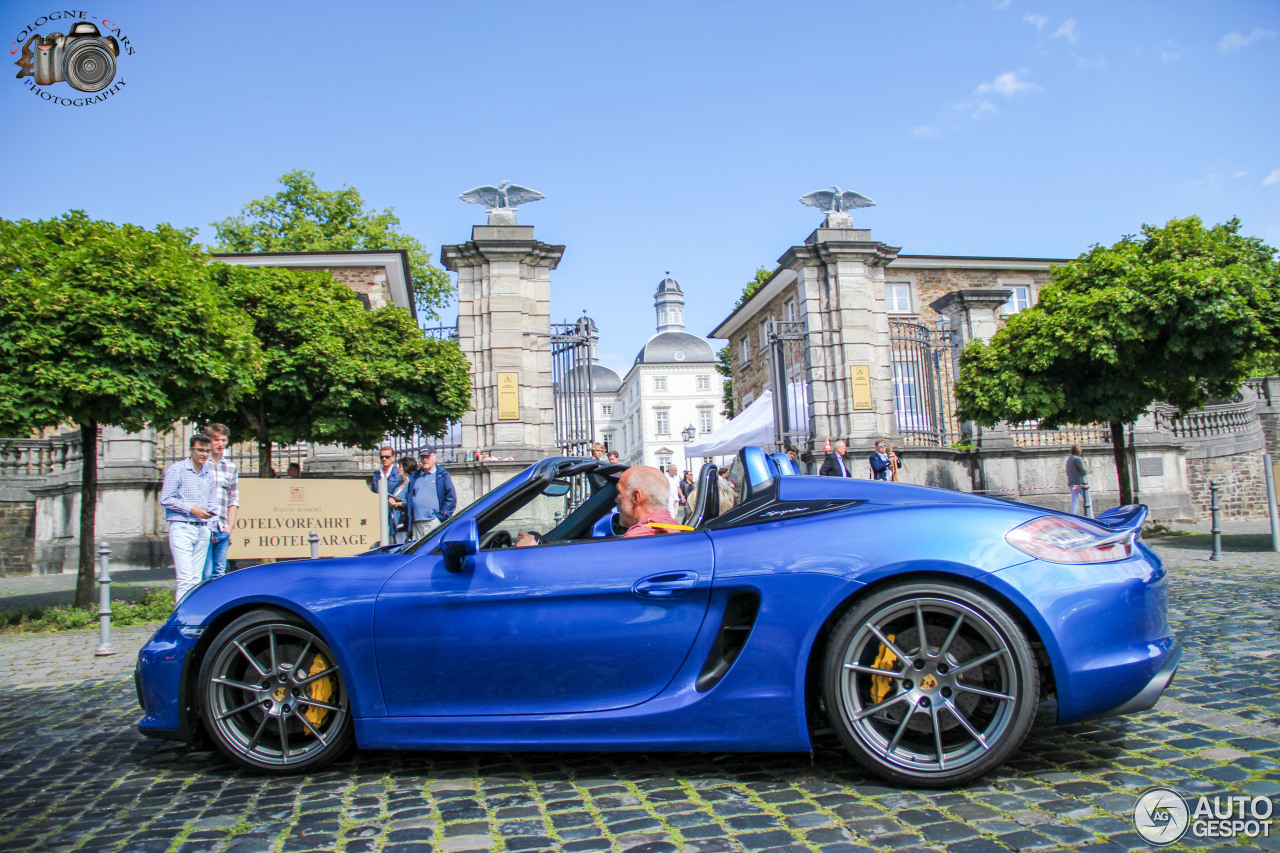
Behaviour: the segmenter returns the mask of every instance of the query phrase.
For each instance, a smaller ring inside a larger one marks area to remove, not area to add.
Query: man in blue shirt
[[[393,448],[389,445],[384,445],[379,450],[380,467],[375,471],[370,483],[370,491],[377,493],[380,479],[385,479],[387,483],[387,495],[391,496],[401,484],[402,476],[399,467],[395,462]],[[385,509],[388,515],[388,530],[394,532],[396,528],[396,519],[397,511],[389,505]]]
[[[437,466],[435,451],[429,447],[421,455],[421,467],[414,475],[406,492],[406,507],[412,528],[412,535],[415,540],[427,535],[453,514],[457,502],[455,489],[450,476],[446,470]]]
[[[219,482],[212,466],[207,464],[211,450],[211,439],[203,433],[195,433],[189,443],[190,457],[174,464],[166,471],[160,497],[169,527],[169,540],[177,581],[176,597],[178,601],[201,582],[210,540],[209,523],[217,520]]]

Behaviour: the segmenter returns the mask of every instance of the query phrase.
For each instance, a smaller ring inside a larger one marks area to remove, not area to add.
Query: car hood
[[[237,570],[201,584],[180,602],[170,621],[174,624],[192,626],[205,625],[230,608],[253,603],[284,606],[292,610],[301,609],[317,613],[374,599],[387,578],[416,555],[386,554],[364,554],[352,557],[268,563]]]

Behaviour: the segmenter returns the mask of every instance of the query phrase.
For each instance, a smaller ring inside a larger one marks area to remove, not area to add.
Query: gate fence
[[[551,340],[555,443],[562,454],[568,456],[588,456],[594,439],[594,409],[591,349],[596,337],[596,325],[585,315],[573,323],[552,324]]]
[[[958,442],[960,434],[960,426],[955,416],[954,380],[951,351],[952,331],[946,328],[931,329],[922,323],[902,321],[890,321],[890,343],[896,424],[904,445],[943,447]]]

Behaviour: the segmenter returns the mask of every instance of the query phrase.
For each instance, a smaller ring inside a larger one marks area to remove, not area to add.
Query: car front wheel
[[[825,698],[831,722],[855,760],[875,775],[902,784],[927,787],[949,787],[976,778],[1004,762],[1021,745],[1031,728],[1039,698],[1039,674],[1034,654],[1023,631],[997,602],[963,585],[940,581],[903,584],[881,589],[860,602],[836,625],[826,654],[824,670]]]
[[[258,610],[242,615],[220,632],[205,655],[199,675],[198,692],[204,726],[224,754],[247,768],[285,773],[317,769],[345,752],[352,740],[350,704],[343,676],[329,647],[310,627],[294,616],[271,610]]]

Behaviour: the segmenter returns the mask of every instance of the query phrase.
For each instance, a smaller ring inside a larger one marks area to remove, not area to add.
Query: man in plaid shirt
[[[174,464],[166,471],[160,497],[169,528],[169,539],[177,580],[177,600],[200,584],[209,544],[209,521],[216,518],[217,487],[214,473],[207,463],[211,445],[210,437],[198,432],[190,439],[190,457]]]
[[[210,539],[208,552],[202,576],[205,580],[223,575],[227,567],[227,553],[238,510],[238,472],[235,463],[224,455],[229,439],[229,427],[219,423],[212,423],[207,425],[204,431],[211,439],[211,451],[207,465],[211,467],[217,484],[216,518],[210,522]]]

